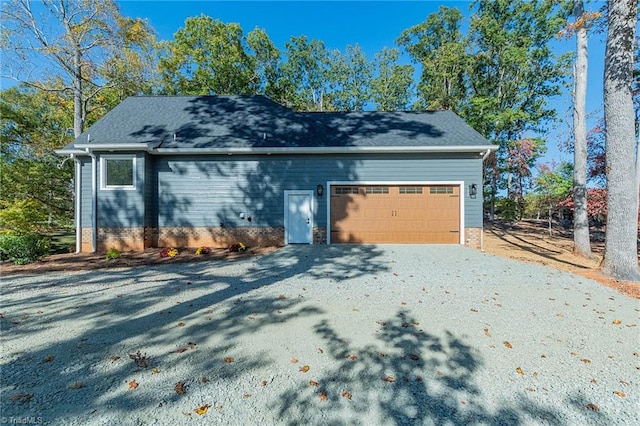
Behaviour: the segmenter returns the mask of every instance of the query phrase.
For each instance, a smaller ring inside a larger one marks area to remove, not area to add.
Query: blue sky
[[[344,50],[347,45],[359,44],[370,58],[384,47],[396,47],[395,41],[404,29],[423,22],[430,13],[437,11],[440,5],[457,7],[468,17],[471,1],[370,1],[221,1],[205,0],[183,1],[143,0],[126,0],[120,2],[123,15],[147,19],[157,32],[159,39],[171,39],[174,33],[183,26],[186,18],[203,14],[219,19],[224,22],[238,22],[246,33],[257,27],[264,28],[277,47],[282,48],[291,36],[305,35],[311,39],[322,40],[328,48]],[[602,114],[602,85],[604,50],[604,35],[596,35],[590,40],[588,102],[587,109],[593,116],[593,124]],[[558,152],[558,141],[569,134],[571,121],[571,99],[568,93],[552,102],[561,121],[545,136],[548,140],[548,152],[543,161],[571,160],[571,155]],[[575,40],[554,42],[558,52],[574,49]],[[599,7],[598,1],[593,3],[592,8]]]

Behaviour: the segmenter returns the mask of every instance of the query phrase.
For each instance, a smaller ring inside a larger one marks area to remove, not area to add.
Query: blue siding
[[[144,197],[146,160],[145,154],[139,153],[136,156],[136,186],[135,190],[105,190],[101,189],[101,183],[100,156],[97,154],[98,196],[98,227],[144,227],[145,203]]]
[[[428,154],[390,155],[363,155],[267,156],[159,156],[154,158],[157,180],[156,186],[157,196],[158,227],[189,226],[283,226],[284,216],[284,191],[298,189],[314,190],[319,183],[326,187],[327,181],[464,181],[465,185],[462,190],[465,197],[465,227],[482,227],[482,197],[481,192],[476,199],[469,199],[467,188],[470,183],[477,183],[480,193],[482,186],[482,163],[478,155],[460,154],[454,158],[450,155]],[[318,201],[314,221],[317,226],[326,226],[326,214],[328,190]],[[242,213],[252,218],[251,222],[238,216]]]
[[[92,174],[91,176],[92,164],[90,157],[80,158],[81,166],[81,174],[80,178],[82,187],[80,192],[81,194],[81,226],[85,228],[92,226],[92,188],[91,184]]]

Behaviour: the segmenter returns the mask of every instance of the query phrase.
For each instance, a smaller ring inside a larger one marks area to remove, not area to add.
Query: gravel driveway
[[[2,278],[1,383],[2,423],[30,422],[79,425],[188,424],[270,425],[283,424],[414,424],[437,425],[496,424],[607,425],[640,424],[640,353],[639,303],[582,277],[530,264],[518,263],[459,246],[400,245],[338,246],[290,246],[265,256],[230,262],[216,262],[7,277]]]

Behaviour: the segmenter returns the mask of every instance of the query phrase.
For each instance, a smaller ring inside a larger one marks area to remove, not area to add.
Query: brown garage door
[[[330,193],[331,201],[331,217],[330,230],[332,243],[460,243],[460,211],[459,186],[445,185],[402,185],[398,186],[376,185],[332,185]]]

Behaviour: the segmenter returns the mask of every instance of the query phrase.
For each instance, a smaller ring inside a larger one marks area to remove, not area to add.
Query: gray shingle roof
[[[143,96],[128,98],[108,113],[61,151],[71,150],[79,144],[86,146],[139,144],[143,149],[147,143],[159,148],[199,150],[197,149],[352,147],[441,147],[471,146],[486,147],[491,144],[452,111],[397,112],[301,113],[297,113],[262,96]]]

